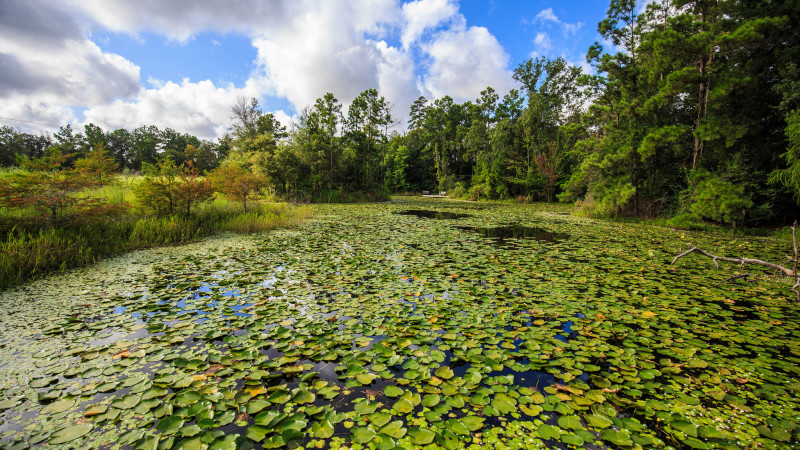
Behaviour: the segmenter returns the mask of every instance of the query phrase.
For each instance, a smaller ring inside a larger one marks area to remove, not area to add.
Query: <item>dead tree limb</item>
[[[733,275],[718,283],[716,286],[719,286],[728,282],[733,281],[739,279],[744,279],[746,282],[750,275],[751,274],[740,274],[736,275]]]
[[[690,244],[690,249],[675,256],[671,264],[675,264],[677,260],[692,253],[698,253],[712,259],[716,267],[719,268],[719,261],[737,263],[743,268],[745,264],[759,265],[770,268],[782,273],[785,276],[794,278],[796,282],[792,287],[792,291],[796,293],[798,301],[800,301],[800,276],[797,272],[798,260],[798,247],[796,231],[797,231],[797,220],[792,226],[794,253],[793,267],[791,269],[783,266],[759,259],[745,258],[734,258],[714,255]],[[732,277],[722,282],[729,281]]]

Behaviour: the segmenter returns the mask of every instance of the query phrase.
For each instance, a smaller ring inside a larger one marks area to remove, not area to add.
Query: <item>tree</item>
[[[82,194],[86,190],[104,184],[104,180],[98,178],[96,174],[84,169],[65,167],[69,157],[57,149],[52,149],[46,157],[36,159],[22,158],[22,165],[29,171],[12,173],[0,186],[0,205],[11,208],[33,208],[42,212],[51,225],[60,221],[66,223],[71,220],[81,220],[88,217],[111,214],[124,207],[124,205],[111,206],[96,198]]]
[[[160,158],[153,164],[147,162],[143,163],[144,178],[140,184],[135,188],[135,195],[142,206],[159,216],[164,215],[170,215],[174,214],[179,204],[177,192],[177,186],[180,181],[179,175],[180,169],[171,158]]]
[[[535,167],[539,175],[543,178],[544,182],[545,197],[547,202],[553,201],[557,180],[561,174],[560,167],[562,158],[557,143],[551,140],[548,144],[548,150],[537,154],[534,160]]]
[[[231,165],[225,165],[219,167],[209,174],[209,179],[214,189],[220,192],[228,198],[235,201],[241,202],[245,213],[247,212],[247,202],[257,197],[261,189],[265,186],[267,181],[264,176],[254,174],[242,168]]]
[[[781,184],[790,190],[798,202],[800,202],[800,70],[794,63],[790,63],[780,72],[784,80],[776,87],[776,91],[780,93],[782,98],[779,109],[786,114],[786,122],[785,133],[788,145],[783,157],[786,163],[786,168],[773,170],[769,179],[774,183]]]
[[[88,153],[87,157],[76,161],[75,168],[84,171],[97,177],[102,182],[111,182],[119,169],[119,165],[116,161],[110,154],[103,143],[99,143]]]
[[[156,163],[161,143],[160,138],[161,134],[159,130],[156,126],[142,126],[131,131],[131,148],[126,165],[131,169],[137,171],[144,170],[145,164],[152,165]]]
[[[179,205],[184,212],[187,219],[190,216],[191,208],[210,199],[214,193],[214,188],[208,179],[200,178],[198,171],[190,161],[186,161],[185,165],[181,169],[178,174],[180,182],[174,186],[176,205]]]
[[[406,172],[408,165],[408,161],[410,154],[406,146],[399,143],[399,141],[395,140],[389,144],[384,161],[385,170],[384,185],[389,192],[400,192],[408,189],[408,184],[406,178]]]
[[[232,125],[232,130],[233,134],[236,139],[252,139],[258,134],[259,118],[263,115],[259,108],[259,100],[253,97],[249,98],[243,97],[239,97],[236,104],[232,107],[230,118],[234,121]]]

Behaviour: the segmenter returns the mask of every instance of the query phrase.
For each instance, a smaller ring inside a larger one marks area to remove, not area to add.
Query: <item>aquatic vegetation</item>
[[[468,447],[678,447],[691,448],[792,447],[799,443],[800,314],[785,281],[765,275],[760,282],[714,286],[736,267],[718,270],[706,259],[668,265],[682,242],[764,258],[785,253],[787,243],[599,221],[567,215],[565,207],[405,200],[381,205],[315,205],[314,218],[297,229],[211,239],[183,247],[140,251],[78,271],[24,285],[0,295],[0,441],[5,447],[130,445],[134,448],[269,448],[293,445],[316,447],[412,448],[430,444],[449,449]],[[394,213],[411,210],[457,213],[463,217],[430,219]],[[457,227],[491,230],[513,224],[538,232],[497,235]]]

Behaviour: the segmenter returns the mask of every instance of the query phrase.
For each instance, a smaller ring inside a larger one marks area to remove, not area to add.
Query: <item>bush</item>
[[[449,193],[449,198],[462,198],[466,197],[468,191],[467,190],[463,182],[457,182],[454,187]]]

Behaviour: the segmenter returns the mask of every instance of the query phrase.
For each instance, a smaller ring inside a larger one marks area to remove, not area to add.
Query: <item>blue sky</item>
[[[35,128],[52,132],[52,125],[70,123],[79,128],[90,121],[108,130],[154,124],[206,138],[220,137],[230,125],[229,111],[239,96],[260,98],[263,108],[287,123],[303,108],[330,90],[346,107],[357,93],[373,87],[394,104],[394,117],[407,118],[409,106],[420,94],[432,99],[450,94],[457,102],[476,98],[488,84],[502,95],[515,86],[512,70],[531,56],[564,57],[568,62],[586,67],[584,55],[590,44],[600,38],[595,28],[604,15],[608,2],[591,0],[567,2],[546,1],[400,0],[239,0],[224,2],[213,0],[137,0],[75,0],[67,3],[44,0],[9,0],[0,5],[0,95],[0,124],[18,126],[29,133]]]

